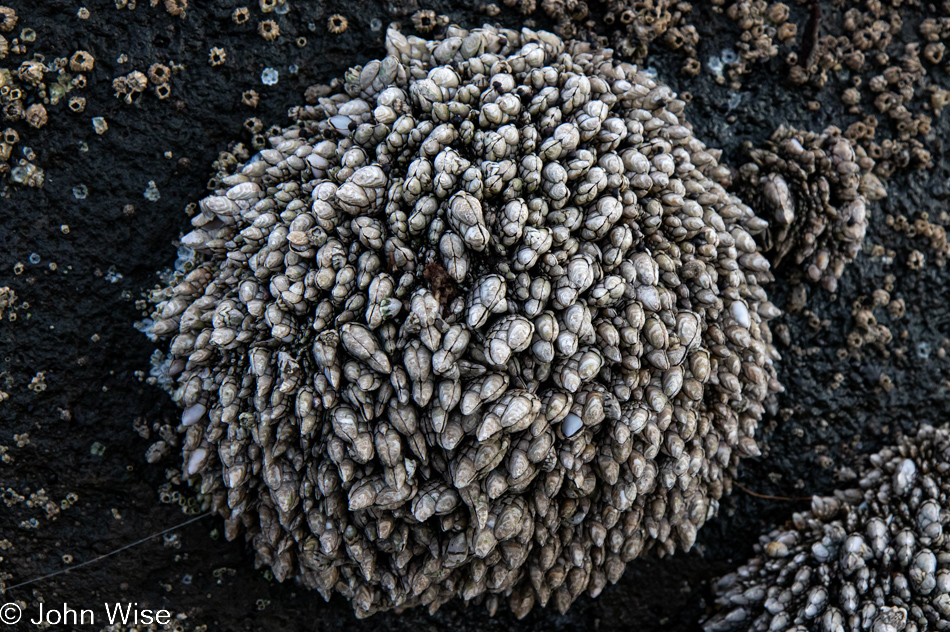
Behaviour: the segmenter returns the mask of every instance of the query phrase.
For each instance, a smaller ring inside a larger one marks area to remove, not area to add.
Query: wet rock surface
[[[27,26],[38,33],[34,49],[51,58],[87,49],[97,60],[88,78],[84,113],[48,106],[48,121],[39,131],[20,123],[17,153],[30,146],[45,174],[44,188],[26,188],[3,181],[0,202],[0,284],[17,294],[0,322],[0,389],[10,397],[0,404],[0,486],[6,506],[0,516],[3,582],[8,586],[69,567],[98,556],[192,518],[173,499],[193,496],[187,487],[165,486],[166,470],[181,467],[176,457],[149,466],[144,455],[164,424],[176,424],[181,415],[165,392],[145,382],[154,345],[132,327],[142,316],[141,293],[158,283],[155,271],[174,264],[172,241],[190,229],[182,208],[204,196],[216,157],[241,135],[245,119],[257,117],[267,126],[286,123],[286,108],[302,103],[305,89],[382,54],[384,27],[402,8],[374,3],[295,6],[276,19],[282,35],[270,43],[256,34],[257,22],[273,17],[250,5],[253,19],[243,26],[232,23],[233,3],[217,2],[189,8],[184,19],[168,15],[162,6],[117,10],[113,2],[89,3],[90,19],[78,21],[75,7],[59,1],[35,6],[7,1],[20,15],[17,32]],[[594,599],[581,597],[563,617],[551,609],[536,609],[520,622],[501,610],[495,618],[452,600],[431,617],[420,609],[357,621],[347,603],[275,581],[253,567],[253,553],[241,543],[225,543],[220,522],[208,517],[93,565],[5,593],[34,609],[37,597],[48,603],[128,600],[185,614],[185,629],[244,630],[267,624],[272,630],[335,629],[570,629],[593,624],[597,629],[692,630],[713,606],[709,582],[750,557],[756,536],[810,506],[803,498],[840,488],[835,470],[925,422],[939,424],[947,419],[949,362],[940,351],[950,333],[946,272],[930,260],[927,239],[888,227],[886,216],[916,219],[923,211],[936,223],[950,198],[950,170],[940,138],[948,133],[947,119],[937,117],[924,140],[935,165],[930,170],[898,171],[887,181],[888,197],[869,206],[866,248],[839,278],[836,295],[808,285],[803,308],[774,320],[788,335],[777,370],[784,387],[778,416],[764,418],[758,433],[764,455],[743,462],[733,495],[723,500],[719,517],[706,524],[691,554],[635,560],[619,582]],[[753,67],[736,94],[705,73],[689,80],[676,74],[682,59],[657,50],[648,61],[674,90],[694,95],[685,112],[698,138],[724,150],[722,162],[737,167],[744,163],[743,141],[761,146],[781,123],[817,132],[832,124],[842,126],[838,95],[785,84],[769,65]],[[113,97],[112,79],[171,60],[186,66],[171,79],[172,94],[162,101],[148,91],[130,105]],[[889,287],[890,298],[905,300],[905,312],[877,309],[875,318],[892,333],[891,341],[849,346],[857,300],[873,305],[872,292]],[[718,51],[737,37],[728,19],[712,15],[694,21],[702,36],[698,47]],[[486,20],[473,3],[432,3],[431,9],[466,27]],[[768,294],[778,307],[797,306],[802,294],[780,268]],[[348,17],[348,29],[338,36],[326,32],[326,20],[336,12]],[[524,18],[504,7],[493,20],[512,28]],[[224,65],[212,67],[207,54],[216,45],[228,52]],[[255,110],[241,103],[241,94],[252,88],[261,95]],[[263,86],[260,73],[268,66],[279,70],[278,83]],[[805,27],[807,11],[795,4],[790,19]],[[104,116],[110,129],[98,136],[90,119]],[[811,99],[823,103],[818,111],[804,107]],[[924,255],[924,267],[916,267],[915,250]],[[410,6],[401,18],[409,31]]]

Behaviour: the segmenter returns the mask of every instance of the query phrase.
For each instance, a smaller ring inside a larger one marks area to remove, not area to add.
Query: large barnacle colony
[[[495,609],[505,600],[518,616],[550,601],[563,611],[584,591],[596,595],[645,549],[688,549],[729,488],[739,457],[757,454],[754,432],[768,394],[777,390],[767,320],[778,313],[761,288],[770,270],[752,238],[768,224],[716,183],[724,169],[681,119],[684,103],[650,75],[586,45],[539,32],[485,28],[469,32],[451,26],[439,42],[388,32],[386,58],[348,71],[344,91],[291,110],[292,125],[270,138],[270,147],[219,175],[220,190],[203,200],[182,243],[190,270],[156,293],[151,335],[171,338],[169,355],[158,369],[182,409],[184,472],[225,519],[229,539],[245,531],[261,563],[280,581],[293,577],[327,597],[337,591],[351,600],[359,616],[422,603],[434,609],[455,596]]]
[[[950,431],[923,425],[916,435],[903,438],[896,447],[883,450],[869,459],[856,488],[813,499],[811,511],[795,514],[792,525],[777,529],[760,539],[758,555],[737,571],[720,579],[716,587],[722,611],[706,624],[706,631],[743,630],[918,632],[950,629],[950,542],[942,528],[950,519],[947,508],[950,491]]]
[[[750,162],[739,168],[739,188],[744,198],[770,220],[770,229],[765,237],[773,265],[779,265],[786,259],[802,270],[807,278],[831,292],[835,291],[846,264],[853,260],[861,250],[868,225],[868,202],[885,196],[884,186],[873,172],[874,161],[842,135],[839,129],[830,127],[820,134],[780,126],[773,135],[765,148],[749,149]]]

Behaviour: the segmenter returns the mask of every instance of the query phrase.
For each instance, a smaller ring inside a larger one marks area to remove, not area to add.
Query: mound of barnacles
[[[348,71],[342,92],[290,110],[292,122],[259,153],[220,176],[221,189],[203,200],[182,245],[195,252],[191,270],[155,291],[150,335],[171,339],[168,358],[156,369],[169,383],[182,412],[184,473],[225,520],[228,539],[245,531],[259,559],[281,581],[292,577],[328,598],[337,591],[352,601],[358,615],[423,604],[433,610],[455,596],[496,609],[504,600],[521,617],[536,603],[566,609],[584,590],[595,596],[645,549],[688,549],[729,488],[739,457],[759,454],[753,435],[769,394],[779,389],[767,320],[778,314],[761,287],[771,273],[753,240],[768,224],[716,183],[725,169],[681,119],[684,102],[648,74],[584,43],[564,42],[549,33],[485,28],[468,31],[451,26],[439,42],[387,32],[387,58]]]
[[[856,488],[837,492],[831,497],[813,497],[811,511],[795,514],[791,525],[776,529],[762,538],[756,548],[758,555],[737,571],[720,579],[715,588],[723,611],[705,624],[706,631],[741,630],[835,631],[914,632],[950,629],[950,542],[942,530],[949,519],[948,502],[950,491],[950,431],[923,425],[915,436],[904,437],[894,448],[887,448],[867,460]]]
[[[778,266],[787,258],[801,268],[807,278],[831,292],[835,291],[846,264],[853,260],[861,250],[867,228],[868,203],[887,195],[880,181],[872,172],[875,163],[860,146],[856,149],[837,127],[829,127],[821,133],[807,132],[782,125],[776,130],[765,148],[747,148],[751,161],[739,169],[738,189],[743,198],[772,222],[765,239],[773,265]]]

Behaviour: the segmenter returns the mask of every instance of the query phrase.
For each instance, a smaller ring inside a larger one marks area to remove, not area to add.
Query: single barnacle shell
[[[478,199],[464,192],[460,192],[452,196],[449,200],[449,205],[447,216],[450,224],[461,236],[466,245],[473,250],[479,252],[485,249],[489,241],[490,237],[482,212],[481,204]]]

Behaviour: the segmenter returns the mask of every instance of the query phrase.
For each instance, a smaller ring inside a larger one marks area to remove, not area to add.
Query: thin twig
[[[8,587],[0,587],[0,593],[5,593],[8,591],[34,583],[76,570],[143,543],[154,538],[165,534],[190,524],[199,520],[212,514],[212,512],[206,512],[187,521],[146,537],[105,554],[77,565],[46,575],[39,577]]]
[[[793,502],[796,501],[811,500],[813,496],[801,497],[786,497],[769,495],[753,492],[737,482],[733,482],[734,485],[743,491],[750,495],[758,498]]]

